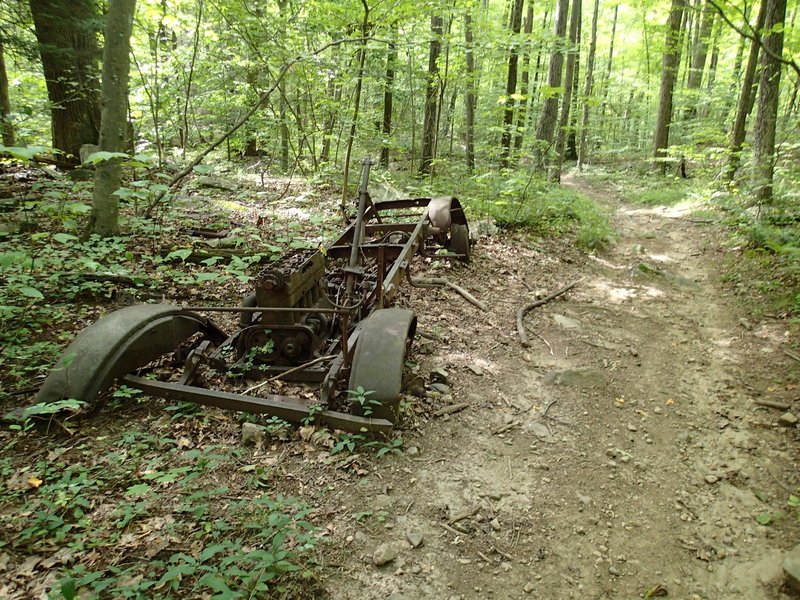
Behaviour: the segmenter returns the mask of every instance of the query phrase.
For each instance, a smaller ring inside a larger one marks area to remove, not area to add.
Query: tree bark
[[[654,169],[662,174],[666,174],[666,157],[669,144],[669,135],[672,117],[673,95],[680,61],[681,43],[681,26],[686,5],[686,0],[673,0],[667,26],[665,49],[662,61],[662,71],[657,119],[654,138]]]
[[[756,200],[761,204],[771,203],[773,199],[773,179],[774,175],[776,126],[779,100],[781,65],[780,59],[783,53],[784,34],[782,26],[785,22],[786,0],[764,0],[768,4],[764,27],[766,33],[761,37],[764,50],[761,54],[761,69],[759,85],[759,99],[758,112],[754,132],[754,158],[753,181]]]
[[[0,40],[0,132],[2,135],[2,143],[6,146],[15,146],[15,130],[10,116],[12,111],[9,93],[9,86],[4,56],[4,52],[2,40]]]
[[[429,53],[428,74],[425,97],[425,106],[421,160],[419,172],[423,174],[430,173],[434,158],[434,150],[436,141],[437,127],[439,74],[438,61],[441,50],[441,36],[443,32],[443,18],[439,15],[432,15],[431,20],[431,29],[432,37],[429,47]]]
[[[475,165],[474,133],[476,98],[476,74],[473,44],[472,15],[468,11],[464,16],[465,53],[466,71],[465,116],[465,126],[466,166],[470,172],[474,171]]]
[[[557,0],[554,33],[556,40],[556,45],[551,54],[548,70],[547,85],[549,89],[543,102],[542,109],[536,130],[536,146],[534,150],[534,169],[544,171],[546,157],[553,144],[556,124],[558,118],[559,94],[556,90],[561,87],[564,58],[563,46],[568,14],[568,0]]]
[[[744,71],[735,119],[731,130],[730,145],[730,154],[726,172],[726,178],[728,182],[732,182],[740,165],[741,153],[746,133],[746,123],[754,105],[757,86],[755,77],[760,50],[760,44],[757,39],[752,39],[747,63]],[[757,18],[755,29],[759,32],[764,27],[768,2],[765,0],[761,5]]]
[[[369,16],[370,10],[366,0],[362,0],[362,4],[364,13],[361,28],[362,41],[358,53],[358,71],[354,93],[353,108],[353,114],[346,146],[343,173],[343,179],[341,205],[342,214],[346,217],[346,201],[349,194],[348,186],[351,154],[356,132],[357,124],[360,111],[360,102],[363,84],[365,66],[367,50],[367,36],[369,29]]]
[[[710,3],[705,2],[702,14],[702,21],[697,31],[697,35],[694,41],[692,51],[690,68],[688,73],[687,86],[687,90],[695,90],[695,95],[690,95],[690,106],[687,117],[696,115],[697,93],[701,86],[708,52],[709,40],[716,14],[716,11]]]
[[[103,57],[102,98],[102,113],[99,145],[101,151],[120,152],[124,151],[127,126],[126,114],[128,89],[130,40],[136,0],[109,0],[106,17],[105,34],[105,45]],[[118,234],[118,200],[114,193],[119,189],[121,178],[121,167],[119,158],[113,158],[100,163],[96,166],[92,209],[86,235],[97,234],[104,236],[112,236]]]
[[[501,165],[508,168],[511,151],[512,133],[512,127],[514,120],[515,95],[517,86],[519,53],[517,39],[521,31],[524,0],[514,0],[512,10],[510,28],[513,39],[509,52],[506,86],[506,95],[501,143]]]
[[[53,146],[67,155],[69,162],[78,164],[81,144],[97,144],[100,119],[96,65],[98,56],[97,33],[95,22],[98,16],[95,0],[75,0],[68,2],[57,0],[29,0],[51,108],[51,125]]]
[[[523,28],[524,38],[527,42],[527,47],[524,54],[520,93],[522,97],[520,101],[519,108],[516,120],[517,123],[514,140],[514,147],[516,151],[520,150],[522,146],[527,117],[527,109],[530,102],[530,82],[531,44],[531,36],[533,28],[533,20],[534,14],[532,2],[529,2]]]
[[[594,64],[597,44],[597,26],[599,10],[599,0],[595,0],[592,19],[589,53],[588,52],[586,75],[583,98],[583,110],[580,128],[580,137],[577,166],[580,171],[586,162],[587,152],[586,148],[587,142],[587,130],[589,122],[590,108],[590,101],[593,91]]]
[[[570,47],[568,52],[564,77],[564,92],[558,129],[556,135],[555,154],[553,167],[550,173],[550,179],[555,182],[560,182],[564,151],[565,147],[574,87],[574,77],[578,47],[578,34],[580,25],[582,5],[581,0],[572,0],[569,36]]]
[[[396,44],[391,43],[388,50],[384,86],[384,99],[383,108],[382,131],[383,138],[382,143],[380,159],[380,163],[384,168],[388,168],[389,164],[390,138],[392,130],[393,97],[394,87],[395,71],[397,60],[397,49]]]

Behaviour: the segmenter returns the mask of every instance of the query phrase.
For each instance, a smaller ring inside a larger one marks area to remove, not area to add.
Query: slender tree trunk
[[[612,20],[612,25],[610,37],[609,50],[605,73],[602,98],[600,109],[600,122],[599,129],[604,129],[603,123],[607,106],[607,100],[610,89],[610,83],[614,53],[614,48],[619,9],[619,4],[614,5],[614,12]]]
[[[573,94],[575,66],[578,50],[578,35],[581,17],[582,0],[572,0],[569,36],[570,48],[568,52],[564,77],[564,92],[558,129],[556,135],[555,155],[553,167],[550,173],[550,179],[555,182],[560,182],[562,166]]]
[[[530,38],[532,33],[534,12],[532,3],[529,2],[523,27],[524,37],[527,40],[526,49],[524,53],[520,92],[521,97],[517,118],[516,120],[517,124],[514,139],[514,147],[516,151],[520,150],[522,146],[524,133],[527,117],[527,109],[530,102],[530,74],[531,54],[532,50]]]
[[[9,86],[4,56],[4,52],[2,40],[0,40],[0,132],[2,135],[2,143],[6,146],[15,146],[15,132],[13,124],[10,117],[12,110],[9,93]]]
[[[593,93],[593,75],[597,41],[597,26],[599,10],[599,0],[595,0],[592,19],[590,44],[587,62],[586,74],[583,98],[583,112],[580,127],[580,137],[577,166],[580,171],[586,162],[587,152],[587,131],[589,122],[590,108],[590,100]]]
[[[290,133],[287,114],[288,110],[288,103],[286,83],[285,77],[280,83],[278,89],[279,94],[278,105],[280,140],[280,168],[283,173],[288,173],[289,169],[289,163]],[[287,4],[287,0],[278,0],[279,13],[282,23],[288,24],[286,12]]]
[[[341,207],[343,216],[346,216],[346,203],[349,192],[348,188],[349,182],[349,175],[352,147],[354,142],[360,109],[360,103],[363,84],[365,66],[367,50],[367,36],[369,28],[369,16],[370,10],[366,0],[362,0],[364,14],[361,26],[361,34],[363,39],[359,48],[358,55],[358,70],[353,102],[353,113],[346,145],[344,162]]]
[[[189,108],[191,99],[192,85],[197,55],[199,50],[201,34],[201,28],[204,5],[204,0],[197,0],[197,16],[191,57],[186,88],[186,94],[184,100],[182,116],[183,125],[181,139],[181,145],[185,153],[187,148],[189,135]]]
[[[327,94],[328,100],[331,104],[329,108],[323,129],[323,138],[319,161],[326,164],[330,159],[330,155],[331,143],[336,125],[339,104],[341,101],[342,88],[341,79],[338,73],[335,71],[329,75],[327,86]],[[334,50],[336,57],[340,52],[340,46],[336,46]],[[338,72],[338,63],[336,69]]]
[[[524,0],[514,0],[511,17],[510,28],[513,39],[509,52],[506,87],[504,116],[501,140],[501,165],[508,168],[511,151],[512,133],[512,127],[514,120],[515,95],[517,86],[519,53],[517,39],[521,31]]]
[[[441,52],[441,38],[443,31],[443,18],[439,15],[432,15],[431,20],[431,29],[432,37],[429,47],[428,75],[425,96],[425,106],[421,160],[419,171],[422,175],[430,173],[434,157],[437,129],[437,125],[439,76],[438,58]]]
[[[96,68],[98,56],[96,21],[98,14],[94,0],[74,0],[67,2],[56,0],[29,0],[51,107],[52,142],[54,147],[66,154],[69,161],[78,164],[81,144],[97,144],[100,120],[100,109]]]
[[[474,133],[475,119],[476,95],[476,75],[473,42],[472,17],[471,13],[467,12],[464,16],[465,53],[466,71],[465,116],[465,126],[466,166],[470,172],[474,171],[475,165]]]
[[[534,150],[534,168],[544,171],[546,158],[554,142],[554,135],[558,117],[559,95],[552,90],[560,88],[562,83],[562,74],[564,59],[563,46],[568,14],[568,0],[557,0],[554,33],[556,40],[556,45],[551,54],[548,69],[547,86],[551,91],[545,97],[536,130],[536,146]]]
[[[666,163],[667,149],[669,145],[669,135],[672,118],[673,94],[680,62],[681,42],[681,26],[686,8],[686,0],[673,0],[667,26],[667,32],[664,55],[662,61],[662,71],[658,111],[654,139],[654,168],[662,174],[666,174]]]
[[[757,85],[755,76],[761,47],[757,39],[753,39],[751,45],[747,63],[744,72],[735,119],[731,130],[730,143],[730,154],[726,172],[726,178],[728,182],[732,182],[740,165],[741,153],[746,133],[746,122],[753,108],[756,94]],[[764,26],[768,2],[764,0],[759,10],[755,27],[756,31],[761,31]]]
[[[124,151],[127,127],[127,98],[128,94],[130,41],[136,0],[109,0],[105,25],[102,84],[102,112],[99,145],[101,151],[120,152]],[[119,189],[121,178],[121,166],[118,157],[98,163],[96,168],[92,207],[86,235],[97,234],[104,236],[112,236],[118,234],[118,199],[114,193]]]
[[[759,106],[754,131],[754,158],[753,180],[756,200],[763,205],[773,201],[773,179],[774,175],[776,127],[779,99],[781,70],[782,66],[779,60],[783,53],[784,34],[782,26],[785,22],[786,0],[764,0],[768,5],[764,27],[766,33],[762,37],[763,51],[761,55],[761,69],[759,85]]]
[[[384,86],[384,97],[383,108],[382,131],[383,137],[380,158],[380,163],[384,168],[388,168],[389,162],[390,140],[392,129],[393,95],[394,87],[395,71],[397,60],[397,49],[396,44],[391,43],[388,50]]]
[[[705,1],[702,15],[702,21],[697,30],[697,34],[692,47],[691,62],[687,82],[687,90],[690,90],[690,105],[687,116],[694,116],[696,113],[696,107],[698,99],[698,92],[701,86],[708,52],[709,40],[716,14],[714,7],[710,3]]]

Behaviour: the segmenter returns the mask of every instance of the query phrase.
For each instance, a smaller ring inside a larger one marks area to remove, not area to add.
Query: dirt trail
[[[377,470],[337,484],[327,499],[339,515],[331,526],[341,552],[332,558],[326,583],[335,599],[580,599],[653,597],[719,599],[790,598],[782,588],[781,554],[799,541],[795,516],[785,504],[800,484],[796,463],[799,431],[776,425],[781,412],[753,405],[757,396],[791,403],[797,394],[785,379],[796,367],[781,351],[785,327],[777,320],[751,324],[719,284],[722,253],[712,227],[689,221],[681,210],[634,209],[575,178],[564,183],[614,209],[619,243],[599,256],[586,257],[559,241],[540,249],[521,239],[482,239],[469,266],[450,274],[493,308],[486,314],[448,293],[413,290],[403,303],[418,310],[421,329],[443,337],[431,356],[420,356],[420,376],[440,366],[448,372],[452,393],[425,399],[435,409],[456,402],[470,403],[464,411],[432,420],[404,436],[407,452],[401,457],[381,461]],[[533,346],[523,350],[515,333],[514,314],[519,307],[582,276],[583,280],[571,293],[532,312],[526,321]],[[756,513],[779,509],[786,515],[765,526],[755,522]]]

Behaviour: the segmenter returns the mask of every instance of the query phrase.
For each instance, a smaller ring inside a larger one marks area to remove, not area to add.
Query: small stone
[[[418,447],[414,446],[411,446],[405,450],[405,454],[408,456],[415,456],[419,454],[420,452]]]
[[[442,368],[436,368],[431,371],[430,376],[432,381],[436,383],[447,384],[449,379],[449,372]]]
[[[259,446],[263,444],[265,437],[266,428],[258,424],[246,422],[242,426],[242,444],[247,445],[251,444],[257,446]]]
[[[557,385],[581,388],[602,386],[605,382],[605,377],[602,372],[595,368],[583,368],[556,370],[551,371],[544,377],[544,383],[550,385]]]
[[[432,340],[422,340],[418,345],[418,354],[428,355],[433,354],[435,350],[435,342]]]
[[[411,600],[410,597],[404,594],[397,592],[395,592],[387,596],[386,600]]]
[[[406,533],[406,538],[413,548],[417,548],[421,546],[424,542],[424,536],[418,532],[411,531]]]
[[[709,474],[704,477],[704,479],[708,484],[712,484],[712,485],[718,482],[719,478],[713,474]]]
[[[498,531],[501,529],[501,525],[498,519],[496,518],[495,518],[490,521],[490,525],[494,531]]]
[[[626,455],[625,455],[620,458],[620,462],[621,462],[626,464],[630,462],[631,458],[630,456]]]
[[[613,576],[617,577],[621,575],[621,574],[620,570],[615,566],[613,565],[608,568],[609,575],[610,574]]]
[[[783,558],[782,565],[785,576],[790,587],[799,592],[800,592],[800,543],[791,550],[786,553]]]
[[[528,423],[523,426],[523,429],[539,438],[549,438],[551,435],[549,430],[546,425],[538,422],[531,422],[533,423]]]
[[[662,409],[659,407],[655,407],[654,409],[654,413],[656,414],[660,414],[662,413]]]
[[[535,587],[532,583],[528,582],[523,588],[524,593],[528,594],[532,593],[535,589]]]
[[[429,386],[431,390],[441,394],[451,394],[451,388],[447,385],[443,383],[438,383],[433,383]]]
[[[632,432],[634,432],[638,431],[638,429],[635,425],[631,424],[628,424],[627,429]]]
[[[373,554],[373,563],[377,566],[382,566],[396,559],[398,555],[398,551],[392,544],[384,543],[377,547]]]
[[[778,420],[778,424],[782,426],[789,427],[795,427],[800,420],[796,415],[791,412],[785,412]]]
[[[471,371],[474,375],[479,376],[483,376],[484,372],[479,366],[475,365],[467,365],[467,369]]]
[[[553,314],[552,317],[556,324],[564,329],[571,330],[581,330],[581,323],[574,319],[558,314]]]

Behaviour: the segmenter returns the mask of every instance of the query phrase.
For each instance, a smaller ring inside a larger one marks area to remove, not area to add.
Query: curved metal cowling
[[[225,339],[225,334],[209,320],[175,305],[154,304],[125,307],[103,317],[82,331],[68,347],[46,380],[36,397],[37,403],[52,402],[64,399],[74,399],[90,402],[94,401],[99,393],[109,388],[114,380],[174,350],[185,340],[201,330],[218,342]]]

